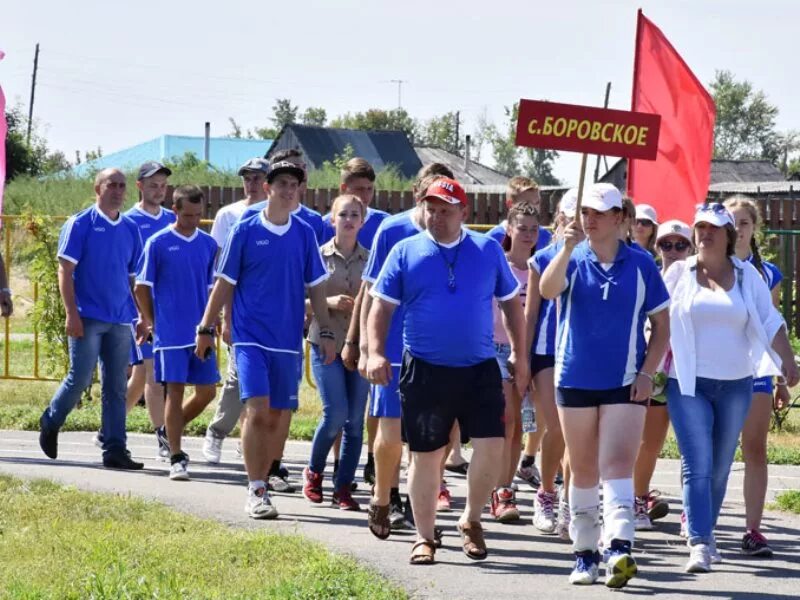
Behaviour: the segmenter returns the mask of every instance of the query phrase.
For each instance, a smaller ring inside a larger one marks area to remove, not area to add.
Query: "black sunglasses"
[[[682,252],[690,247],[690,243],[686,241],[668,242],[670,241],[658,241],[658,247],[662,250],[667,252],[672,250],[674,248],[677,252]]]
[[[636,219],[636,224],[640,226],[654,226],[654,224],[651,220],[647,219],[639,218],[641,219]]]

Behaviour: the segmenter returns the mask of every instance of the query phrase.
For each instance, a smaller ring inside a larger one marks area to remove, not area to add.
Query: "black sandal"
[[[465,462],[455,465],[449,464],[445,464],[445,470],[451,472],[466,475],[469,467],[469,462]]]
[[[370,502],[367,515],[368,519],[367,521],[369,529],[373,535],[379,539],[384,540],[389,537],[391,530],[391,525],[389,519],[390,505],[380,506]]]

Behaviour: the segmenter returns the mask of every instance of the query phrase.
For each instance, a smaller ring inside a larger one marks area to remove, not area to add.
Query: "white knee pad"
[[[591,488],[579,488],[569,485],[570,511],[571,518],[569,528],[570,537],[573,542],[573,552],[589,551],[596,551],[601,533],[599,498],[599,487],[595,486]]]

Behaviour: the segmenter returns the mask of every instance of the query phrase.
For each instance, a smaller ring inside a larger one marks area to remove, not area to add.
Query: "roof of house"
[[[77,176],[84,176],[95,170],[113,167],[129,170],[134,169],[147,160],[157,160],[162,162],[182,157],[187,153],[192,153],[202,160],[204,153],[204,136],[187,136],[163,135],[154,139],[117,151],[105,155],[97,159],[79,164],[72,168],[72,173]],[[262,156],[271,144],[272,140],[211,137],[209,141],[209,164],[220,171],[235,171],[247,160],[256,156]]]
[[[307,163],[311,169],[321,168],[325,161],[331,161],[337,157],[344,155],[348,146],[352,149],[353,155],[363,158],[369,162],[377,172],[393,164],[405,178],[413,178],[422,166],[408,137],[401,131],[369,131],[291,124],[283,128],[265,154],[267,158],[276,151],[290,147],[299,147],[303,152]]]
[[[800,199],[800,182],[796,181],[759,181],[754,182],[722,182],[709,185],[709,193],[722,195],[729,194],[746,194],[750,195],[761,194],[796,194]]]
[[[502,173],[480,163],[471,160],[466,171],[463,156],[435,147],[416,146],[414,149],[422,164],[427,164],[437,162],[445,165],[453,171],[456,180],[466,185],[502,186],[504,191],[505,186],[510,178]]]

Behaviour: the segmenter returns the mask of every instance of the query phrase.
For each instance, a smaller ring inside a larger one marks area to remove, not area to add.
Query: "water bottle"
[[[533,433],[537,431],[535,409],[530,397],[526,394],[522,401],[521,415],[522,421],[522,429],[523,433]]]

